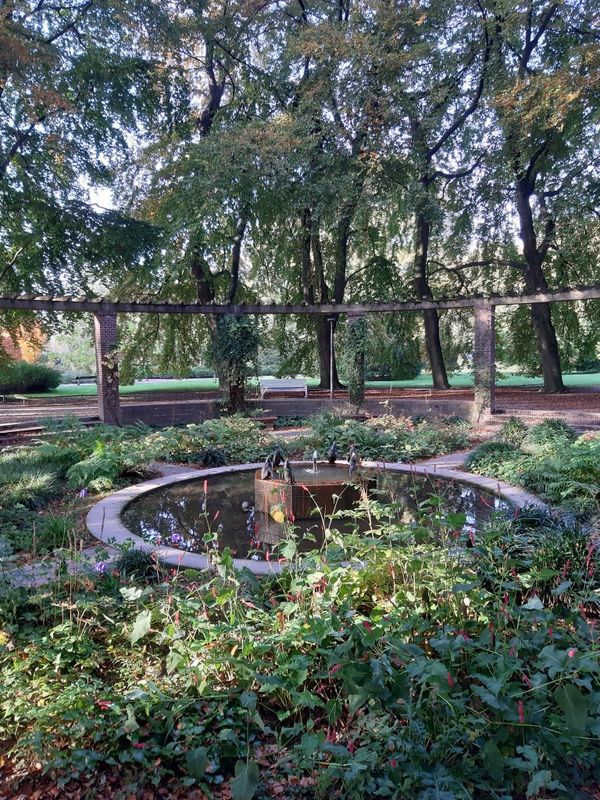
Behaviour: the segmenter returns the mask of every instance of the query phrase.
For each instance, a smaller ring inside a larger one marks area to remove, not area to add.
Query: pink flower
[[[397,763],[396,759],[392,758],[391,760],[390,758],[390,765],[392,768],[396,768],[397,767]]]
[[[567,652],[567,656],[570,658],[572,658],[575,656],[576,652],[576,648],[570,648]]]
[[[362,622],[364,628],[366,628],[370,633],[373,629],[373,627],[371,623],[365,620],[365,621]]]
[[[449,671],[447,674],[447,681],[449,688],[453,688],[455,684],[455,681],[453,677]]]
[[[215,522],[218,518],[220,515],[220,510],[217,510],[215,513],[213,518],[213,522]]]
[[[549,638],[553,638],[553,628],[549,626],[548,631]]]
[[[208,484],[207,478],[206,480],[205,478],[203,485],[203,490],[205,495],[207,494]]]
[[[528,676],[524,673],[522,673],[522,680],[525,685],[530,689],[532,685],[531,681]]]
[[[522,725],[525,722],[524,707],[523,701],[519,699],[518,704],[518,711],[519,721]]]
[[[104,700],[95,700],[96,704],[100,709],[104,711],[109,709],[113,704],[112,702]]]
[[[137,749],[143,749],[145,748],[145,744],[139,742],[135,742],[134,744],[133,742],[133,747]]]
[[[336,664],[329,669],[328,673],[329,677],[333,675],[341,669],[343,665],[341,664]]]

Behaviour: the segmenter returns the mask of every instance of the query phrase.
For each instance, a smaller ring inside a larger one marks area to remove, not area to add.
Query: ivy
[[[344,350],[347,383],[350,403],[358,407],[363,403],[365,387],[365,352],[368,328],[366,317],[355,317],[348,320],[345,333]]]
[[[209,349],[209,360],[227,394],[228,410],[234,413],[243,410],[245,402],[245,391],[247,379],[253,367],[255,368],[258,356],[259,336],[256,319],[248,317],[225,316],[218,319],[215,337]]]

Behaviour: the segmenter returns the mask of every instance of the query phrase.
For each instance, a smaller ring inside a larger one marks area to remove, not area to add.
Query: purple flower
[[[82,499],[86,498],[88,495],[88,491],[86,488],[82,488],[79,492],[78,496]]]
[[[181,534],[177,533],[173,533],[170,537],[170,541],[172,545],[179,546],[183,544],[184,544],[184,538]]]
[[[95,564],[95,570],[99,573],[103,574],[107,571],[107,566],[106,562],[100,561]]]

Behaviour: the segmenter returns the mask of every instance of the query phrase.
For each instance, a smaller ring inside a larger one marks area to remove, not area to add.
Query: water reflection
[[[280,539],[283,527],[281,522],[259,509],[254,510],[254,470],[215,477],[207,481],[201,479],[173,486],[148,494],[131,504],[124,512],[123,521],[131,531],[146,540],[195,552],[205,552],[204,536],[209,532],[217,533],[220,548],[229,547],[237,558],[261,558],[266,556],[271,546]],[[403,473],[380,472],[376,476],[375,499],[380,503],[393,505],[396,522],[410,523],[435,516],[444,517],[450,514],[464,514],[464,519],[454,518],[466,531],[475,531],[497,514],[510,515],[512,510],[509,504],[492,495],[457,482]],[[302,534],[300,549],[306,551],[322,540],[323,521],[316,508],[313,519],[294,520],[294,525]],[[356,522],[350,519],[338,519],[333,526],[342,532],[356,527]],[[375,473],[370,473],[372,486]],[[339,470],[345,472],[345,468],[340,465]]]

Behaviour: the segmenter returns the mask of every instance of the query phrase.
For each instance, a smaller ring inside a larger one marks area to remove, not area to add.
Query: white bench
[[[264,398],[267,393],[298,393],[303,394],[305,398],[309,395],[306,380],[302,379],[259,379],[260,399]]]

